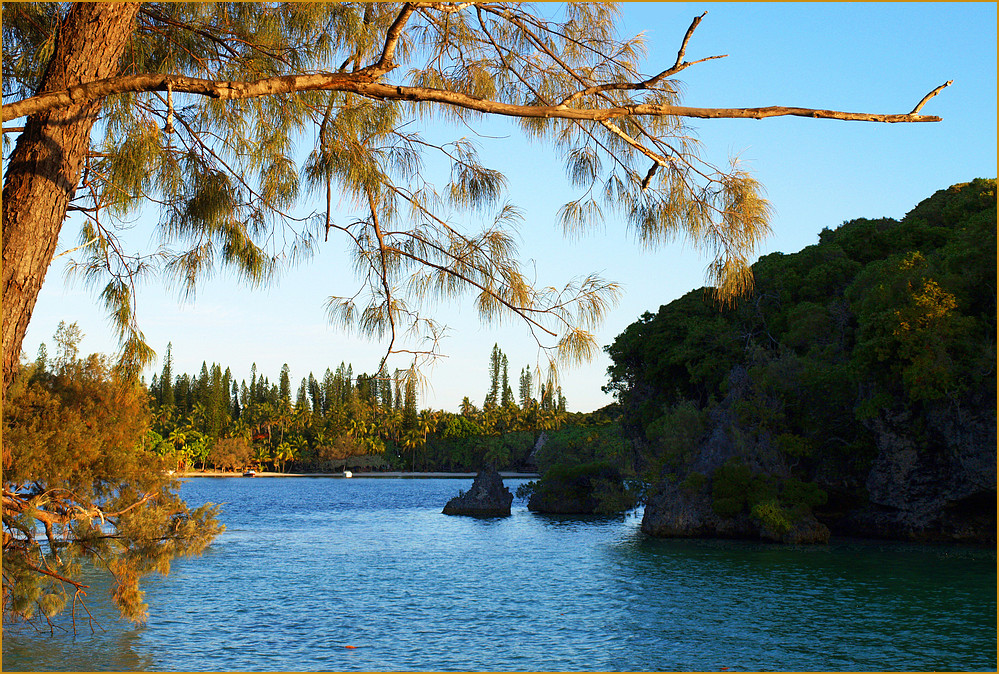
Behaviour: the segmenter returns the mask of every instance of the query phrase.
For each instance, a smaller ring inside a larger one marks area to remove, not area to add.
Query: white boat
[[[352,472],[348,470],[346,470],[343,472],[343,476],[346,478],[351,478],[352,476]]]
[[[244,472],[243,475],[245,477],[254,477],[257,475],[256,471],[251,469]]]

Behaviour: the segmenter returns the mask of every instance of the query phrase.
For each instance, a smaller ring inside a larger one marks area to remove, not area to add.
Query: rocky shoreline
[[[813,457],[804,478],[821,492],[821,499],[805,503],[801,495],[803,482],[794,479],[786,456],[774,449],[774,439],[763,433],[751,441],[749,430],[741,426],[735,411],[740,401],[746,399],[746,371],[740,366],[732,369],[728,394],[711,413],[709,430],[670,479],[664,479],[650,491],[641,530],[655,537],[745,538],[788,543],[826,543],[831,535],[905,541],[983,544],[996,543],[996,430],[992,408],[980,401],[966,404],[961,425],[946,410],[932,406],[918,424],[935,440],[931,447],[914,438],[914,421],[910,416],[885,414],[869,422],[877,443],[868,466],[860,466],[835,456]],[[726,503],[725,481],[731,493],[743,493],[742,503]],[[754,493],[757,506],[768,502],[778,507],[754,509]],[[800,495],[788,498],[792,482]],[[741,482],[731,477],[741,470]]]

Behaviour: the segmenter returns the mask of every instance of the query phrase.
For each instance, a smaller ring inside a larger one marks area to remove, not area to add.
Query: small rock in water
[[[502,479],[497,471],[484,469],[478,473],[471,487],[467,493],[462,493],[448,501],[443,510],[443,514],[454,515],[495,516],[506,516],[511,514],[511,507],[513,496],[507,487],[503,485]]]

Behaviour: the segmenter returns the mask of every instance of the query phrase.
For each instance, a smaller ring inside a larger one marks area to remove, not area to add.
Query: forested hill
[[[704,289],[693,291],[632,323],[608,348],[610,384],[623,408],[623,425],[650,480],[656,482],[642,527],[656,535],[728,535],[790,540],[822,540],[828,531],[919,539],[995,540],[996,484],[996,180],[977,179],[933,194],[901,219],[854,220],[821,232],[818,243],[794,254],[769,254],[754,264],[755,291],[729,308],[718,308]]]

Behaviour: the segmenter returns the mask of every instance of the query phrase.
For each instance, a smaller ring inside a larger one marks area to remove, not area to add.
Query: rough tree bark
[[[36,113],[28,118],[11,156],[2,194],[3,339],[3,393],[7,389],[18,365],[21,344],[39,292],[54,254],[60,230],[80,178],[81,167],[90,143],[90,133],[101,105],[99,100]],[[139,4],[76,3],[71,6],[57,36],[55,52],[40,85],[39,93],[64,90],[71,86],[117,75],[123,49],[134,32]]]

